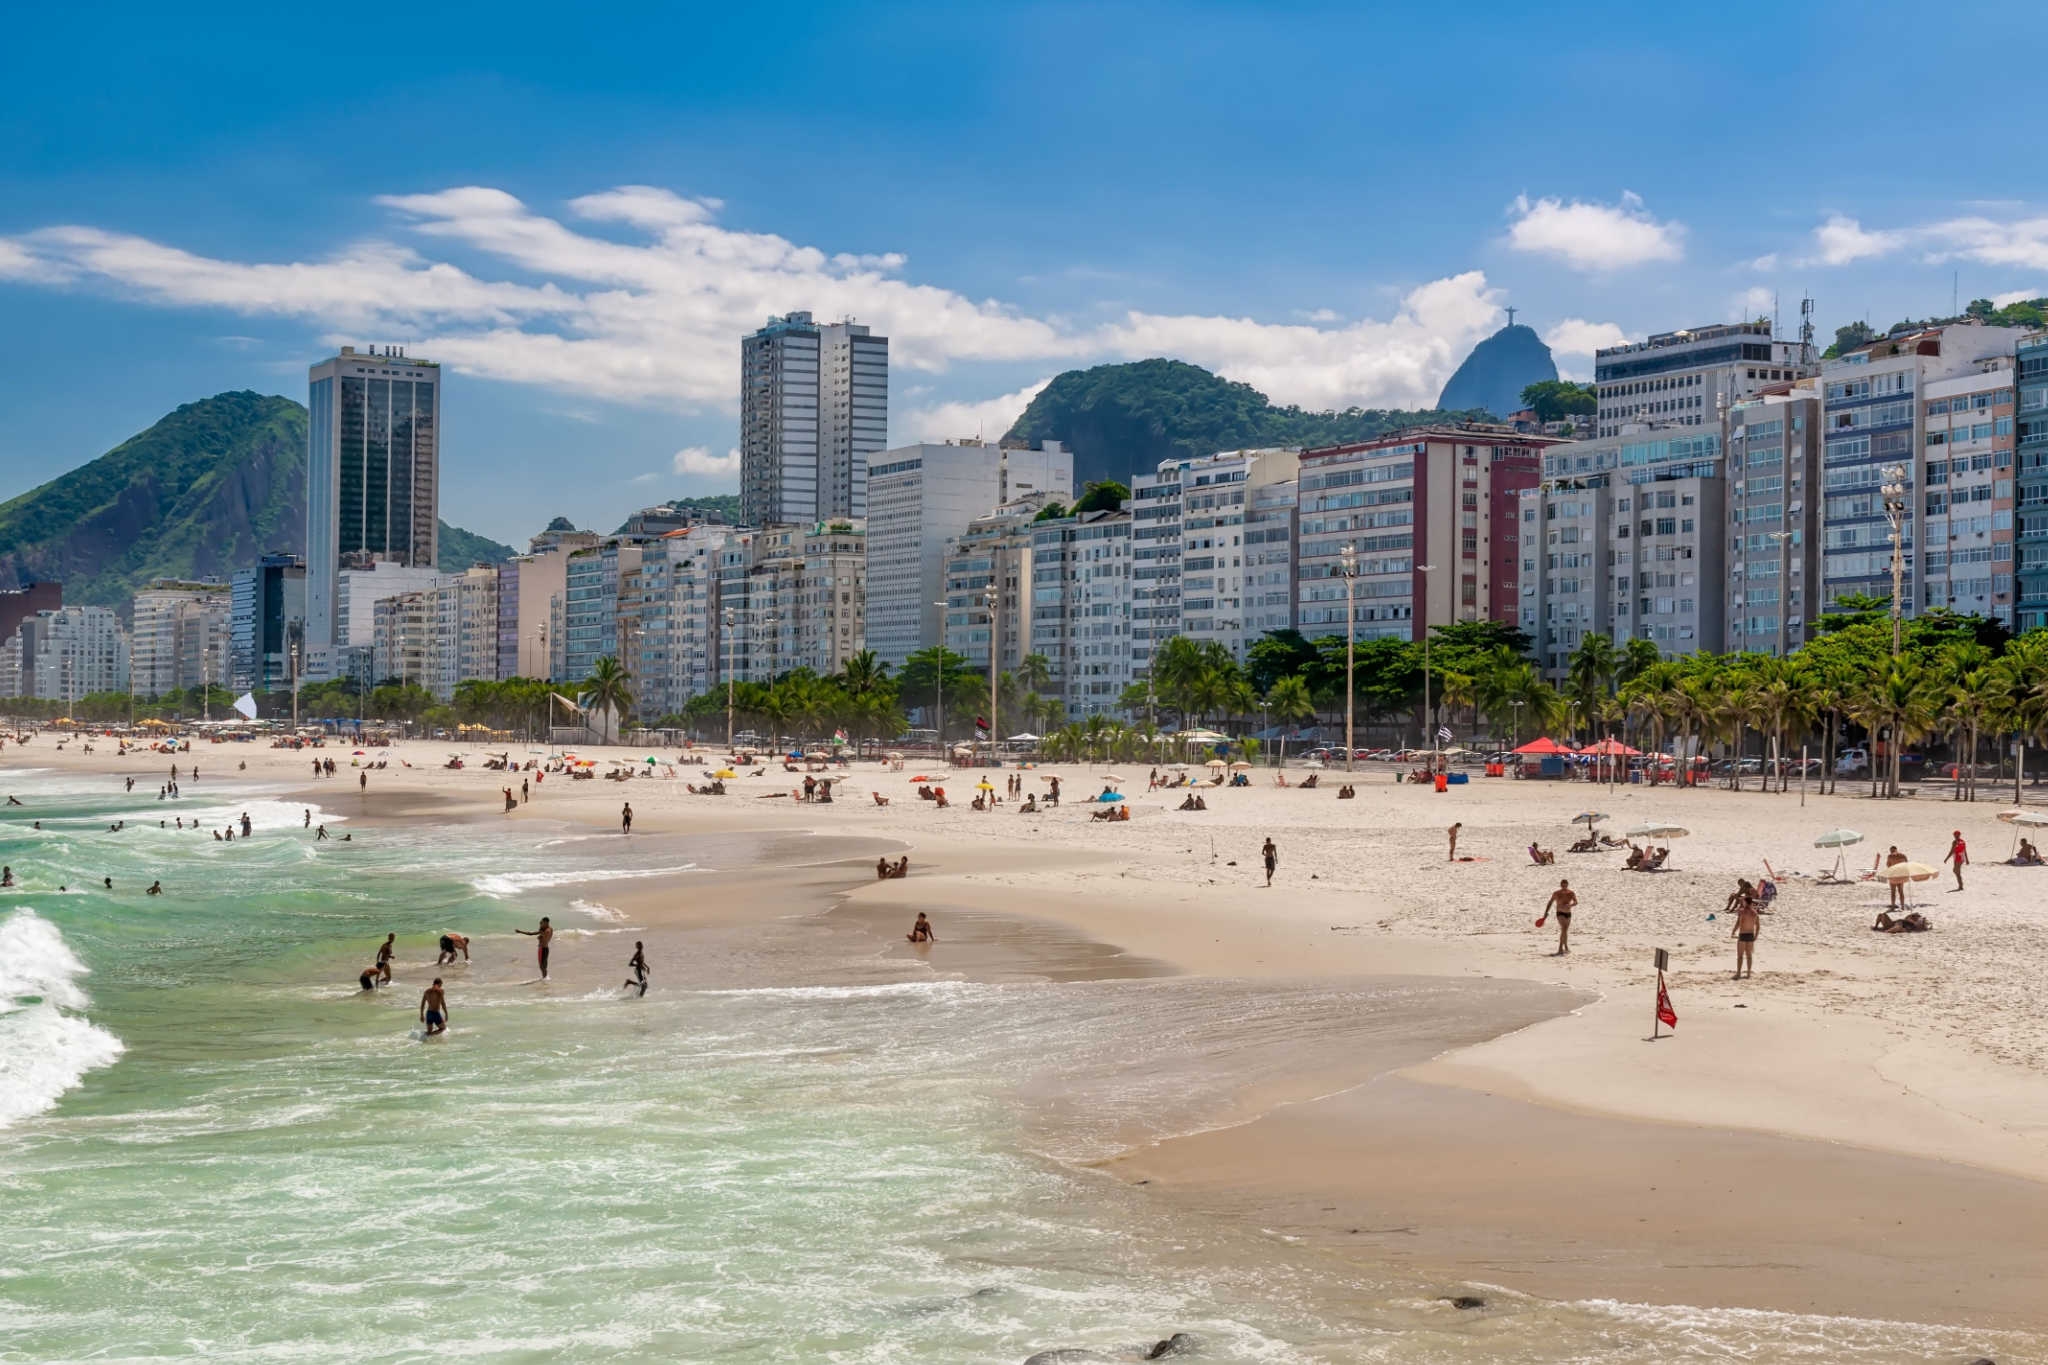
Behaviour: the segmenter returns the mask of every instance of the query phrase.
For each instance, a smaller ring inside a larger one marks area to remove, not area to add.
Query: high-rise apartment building
[[[1559,445],[1543,453],[1543,482],[1520,495],[1518,623],[1531,637],[1538,664],[1553,682],[1565,678],[1572,653],[1588,634],[1606,634],[1616,643],[1636,638],[1653,641],[1663,657],[1722,648],[1726,606],[1724,524],[1727,496],[1719,426],[1703,430],[1675,421],[1665,425],[1625,424],[1621,435]]]
[[[57,609],[63,605],[61,583],[50,581],[28,583],[18,589],[0,590],[0,640],[12,639],[22,621],[41,611]]]
[[[911,653],[939,642],[944,565],[948,540],[962,534],[971,522],[1003,504],[1036,492],[1064,502],[1073,496],[1073,455],[1052,440],[1022,449],[977,441],[900,447],[877,456],[869,472],[866,641],[884,663],[899,668]]]
[[[498,662],[498,573],[496,565],[478,565],[460,574],[442,575],[432,588],[424,590],[424,610],[430,622],[423,662],[424,683],[441,701],[450,698],[459,682],[473,679],[496,680]]]
[[[942,594],[942,642],[946,649],[967,659],[972,667],[987,675],[992,637],[995,643],[998,671],[1015,673],[1033,649],[1032,619],[1033,597],[1033,525],[1049,498],[1038,493],[997,507],[970,522],[966,530],[949,542]]]
[[[2017,345],[2016,472],[2015,586],[2016,630],[2048,627],[2048,331],[2026,335]]]
[[[1930,503],[1928,428],[1930,385],[1975,375],[2013,355],[2025,330],[1960,323],[1902,330],[1849,351],[1824,364],[1822,372],[1824,495],[1823,587],[1819,610],[1849,593],[1888,599],[1892,596],[1892,532],[1882,489],[1895,481],[1903,487],[1901,609],[1912,615],[1929,600],[1930,584],[1947,582],[1946,564],[1956,523],[1946,495]],[[1939,546],[1924,537],[1923,520],[1938,503],[1942,520]],[[1937,447],[1945,478],[1954,465],[1946,453],[1954,414],[1938,414],[1950,427]],[[1931,576],[1927,548],[1944,553],[1942,574]],[[1965,440],[1974,454],[1980,444],[1967,434],[1978,420],[1973,394]],[[1974,532],[1966,529],[1956,548],[1972,549]],[[2012,389],[2010,374],[1991,384],[1991,391]],[[2010,397],[1999,405],[2011,425]],[[1983,417],[1995,423],[1988,407]]]
[[[741,341],[741,499],[743,520],[754,527],[868,515],[867,492],[869,457],[887,447],[888,341],[854,322],[818,324],[807,311],[771,318],[765,326]]]
[[[2015,372],[2012,352],[1985,357],[1973,373],[1928,382],[1921,394],[1924,464],[1921,609],[1936,608],[1993,618],[2010,628],[2018,618],[2015,585]]]
[[[1430,625],[1474,620],[1519,621],[1518,569],[1523,533],[1521,494],[1538,483],[1542,452],[1560,443],[1556,438],[1518,433],[1511,427],[1487,423],[1460,423],[1404,430],[1365,442],[1305,451],[1300,455],[1296,627],[1309,637],[1345,634],[1345,549],[1354,552],[1351,592],[1355,638],[1420,639]]]
[[[1116,712],[1124,690],[1136,677],[1131,644],[1132,513],[1099,511],[1031,523],[1030,614],[1030,651],[1047,657],[1054,695],[1062,700],[1071,719]]]
[[[334,578],[333,643],[323,649],[309,641],[306,677],[314,679],[345,677],[382,681],[368,676],[373,670],[375,602],[404,592],[431,591],[443,580],[431,566],[406,566],[390,560],[380,560],[363,567],[343,568]]]
[[[230,606],[230,586],[221,582],[156,579],[133,597],[130,676],[137,696],[154,697],[200,684],[204,673],[207,682],[225,687],[229,675],[227,671]]]
[[[21,620],[4,647],[9,658],[0,671],[17,696],[59,700],[69,705],[91,694],[127,691],[129,675],[129,640],[111,608],[75,606],[39,610]]]
[[[307,583],[308,572],[305,561],[297,555],[273,554],[263,556],[255,567],[237,571],[231,580],[230,635],[232,685],[237,691],[289,689],[295,665],[303,669]]]
[[[639,569],[643,541],[613,536],[595,547],[571,551],[566,560],[563,600],[561,680],[574,686],[590,676],[598,658],[620,656],[618,616],[620,571]]]
[[[323,651],[335,643],[336,576],[345,567],[366,567],[382,559],[407,567],[433,568],[437,554],[439,437],[441,428],[440,369],[434,362],[411,359],[392,347],[360,352],[344,346],[337,356],[310,367],[307,473],[306,637],[311,646]]]
[[[1769,384],[1786,382],[1815,373],[1810,347],[1800,342],[1775,340],[1770,319],[1694,328],[1650,336],[1647,340],[1595,352],[1596,432],[1598,436],[1619,436],[1623,423],[1718,427],[1722,407]]]
[[[498,566],[498,676],[560,679],[566,674],[562,665],[564,641],[560,625],[566,588],[566,563],[571,552],[596,547],[602,538],[595,533],[571,529],[552,529],[530,539],[528,553]]]
[[[1728,491],[1725,630],[1722,648],[1783,656],[1800,647],[1812,634],[1813,594],[1820,584],[1821,511],[1820,404],[1817,378],[1774,385],[1727,408],[1722,433]]]

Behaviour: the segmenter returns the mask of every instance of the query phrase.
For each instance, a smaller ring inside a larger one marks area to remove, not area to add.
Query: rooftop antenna
[[[1801,299],[1800,311],[1802,319],[1799,334],[1800,350],[1800,361],[1802,365],[1810,365],[1814,363],[1814,326],[1813,322],[1814,300],[1808,294]]]

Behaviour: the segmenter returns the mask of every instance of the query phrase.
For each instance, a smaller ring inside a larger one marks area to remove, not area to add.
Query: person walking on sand
[[[1573,911],[1578,897],[1569,887],[1568,880],[1561,879],[1559,886],[1550,896],[1545,905],[1543,914],[1536,923],[1541,928],[1551,914],[1555,912],[1559,928],[1558,947],[1554,955],[1560,956],[1569,954],[1568,938]]]
[[[419,1017],[425,1026],[425,1036],[429,1037],[446,1032],[449,1013],[441,978],[436,977],[430,987],[423,991],[419,1008]]]
[[[387,935],[387,939],[377,949],[377,963],[382,981],[387,984],[392,980],[391,963],[395,950],[395,932]]]
[[[1455,822],[1447,830],[1449,845],[1447,860],[1456,861],[1457,856],[1456,852],[1459,835],[1462,827],[1462,822]]]
[[[527,803],[529,799],[529,780],[523,777],[520,786],[520,800],[522,804]]]
[[[1963,867],[1969,861],[1966,843],[1960,829],[1952,832],[1952,842],[1944,861],[1952,864],[1956,882],[1955,890],[1959,892],[1964,889]]]
[[[628,962],[629,970],[633,972],[633,977],[623,983],[622,989],[632,989],[637,985],[638,995],[644,997],[648,986],[648,967],[644,954],[644,943],[636,940],[634,953]]]
[[[1761,918],[1758,903],[1754,897],[1744,897],[1737,907],[1735,923],[1731,933],[1736,942],[1736,969],[1733,978],[1739,980],[1753,975],[1753,945],[1760,931]]]
[[[633,821],[632,805],[628,802],[623,804],[621,816],[622,824],[621,834],[630,835]]]
[[[1270,887],[1277,867],[1278,857],[1277,848],[1269,835],[1264,842],[1261,851],[1265,874],[1265,886]]]
[[[536,930],[514,930],[518,934],[537,938],[537,957],[541,978],[545,981],[548,977],[548,972],[551,943],[554,932],[548,917],[543,915]]]

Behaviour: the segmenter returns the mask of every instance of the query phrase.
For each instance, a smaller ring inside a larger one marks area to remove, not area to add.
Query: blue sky
[[[42,7],[10,16],[0,80],[0,498],[99,454],[182,401],[244,386],[304,399],[306,365],[340,342],[397,342],[446,364],[443,516],[516,543],[557,513],[607,529],[632,507],[678,493],[731,490],[738,337],[774,311],[851,315],[892,336],[892,439],[999,432],[1035,386],[1063,368],[1175,354],[1308,406],[1426,406],[1466,350],[1515,308],[1583,376],[1594,344],[1816,299],[1823,328],[1947,311],[1954,276],[1963,298],[2048,294],[2048,216],[2033,183],[2024,59],[2048,34],[2040,5],[1580,6],[1565,15],[1478,0],[1457,7],[1142,5],[610,7],[601,20],[555,6],[177,11],[154,7]]]

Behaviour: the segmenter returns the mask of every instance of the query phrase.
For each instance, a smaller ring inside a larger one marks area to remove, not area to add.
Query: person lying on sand
[[[1880,912],[1872,927],[1873,931],[1885,933],[1905,933],[1930,931],[1934,926],[1921,912],[1912,912],[1896,919],[1887,911]]]

